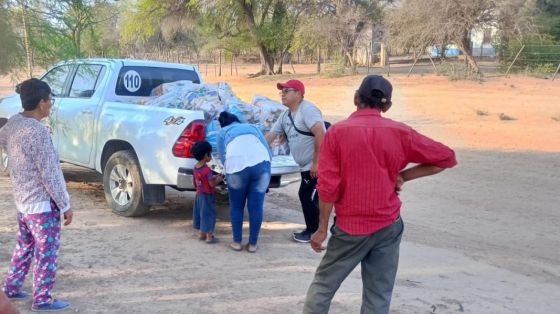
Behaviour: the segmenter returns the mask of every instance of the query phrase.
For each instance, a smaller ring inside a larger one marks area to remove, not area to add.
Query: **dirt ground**
[[[527,77],[491,78],[483,82],[453,82],[435,75],[413,76],[391,75],[394,87],[393,106],[386,116],[407,123],[424,133],[452,146],[456,151],[460,165],[439,175],[406,184],[402,193],[405,228],[399,270],[393,297],[392,313],[557,313],[560,306],[560,153],[560,82]],[[55,296],[73,302],[69,312],[84,313],[300,313],[307,288],[321,257],[307,246],[290,241],[290,232],[303,226],[297,198],[297,184],[271,191],[266,200],[264,222],[257,253],[234,252],[226,248],[230,235],[227,204],[220,204],[217,236],[222,242],[209,246],[194,238],[191,233],[193,193],[169,191],[167,201],[144,217],[132,219],[113,215],[104,200],[100,174],[73,166],[63,165],[76,217],[74,223],[64,229]],[[248,79],[243,76],[206,76],[207,82],[228,81],[238,95],[248,102],[255,93],[277,98],[275,82],[293,77],[303,79],[307,89],[306,98],[319,105],[328,121],[339,121],[353,112],[352,96],[363,76],[331,78],[313,75],[314,66],[296,67],[297,75]],[[9,179],[0,177],[0,273],[5,273],[15,241],[15,213]],[[361,301],[361,281],[358,267],[343,284],[332,302],[331,313],[358,313]],[[11,90],[9,78],[0,80],[0,96]],[[17,306],[24,314],[29,311],[30,301],[17,301]],[[240,67],[241,74],[255,69]],[[24,286],[30,290],[30,277]]]

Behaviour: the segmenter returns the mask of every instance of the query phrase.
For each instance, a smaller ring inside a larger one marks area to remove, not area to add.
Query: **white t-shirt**
[[[255,135],[249,134],[236,136],[226,147],[225,170],[226,174],[231,174],[239,172],[248,167],[256,165],[264,161],[270,161],[270,157],[267,149]]]

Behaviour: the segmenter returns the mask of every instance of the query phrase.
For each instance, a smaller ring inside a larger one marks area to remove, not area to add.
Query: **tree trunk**
[[[318,74],[321,73],[321,49],[319,45],[317,48],[317,72]]]
[[[283,53],[281,53],[277,61],[277,71],[274,72],[277,74],[282,74],[283,72],[283,63],[285,55],[284,51]]]
[[[80,58],[81,56],[81,29],[78,29],[76,36],[75,42],[75,46],[76,58]]]
[[[472,54],[471,44],[470,37],[470,33],[466,34],[465,34],[459,43],[459,48],[463,53],[465,56],[466,61],[467,65],[472,69],[470,70],[476,74],[480,74],[480,69],[477,63]]]
[[[471,53],[465,53],[465,56],[470,67],[471,67],[471,71],[472,71],[476,74],[481,74],[480,69],[476,61],[472,55]]]
[[[259,44],[259,48],[261,64],[261,70],[259,74],[268,75],[273,75],[274,73],[274,59],[273,57],[263,45]]]
[[[251,2],[243,0],[236,0],[244,13],[246,22],[250,32],[255,40],[259,48],[260,57],[261,65],[261,70],[259,74],[263,74],[270,75],[274,74],[274,60],[267,48],[264,44],[259,37],[257,24],[256,24],[252,6]]]
[[[34,77],[33,76],[33,72],[32,67],[33,69],[31,58],[31,54],[28,35],[27,29],[26,14],[26,10],[24,2],[21,2],[22,12],[23,33],[24,41],[24,46],[26,55],[28,78]]]

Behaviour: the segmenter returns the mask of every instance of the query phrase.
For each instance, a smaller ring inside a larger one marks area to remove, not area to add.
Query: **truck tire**
[[[132,150],[122,150],[114,153],[108,160],[103,172],[103,186],[106,199],[115,214],[128,217],[140,216],[146,214],[151,206],[144,204],[142,191],[143,189],[143,181],[138,161],[136,156]]]
[[[9,176],[10,169],[9,168],[9,162],[6,148],[2,146],[0,146],[0,176],[4,177]]]

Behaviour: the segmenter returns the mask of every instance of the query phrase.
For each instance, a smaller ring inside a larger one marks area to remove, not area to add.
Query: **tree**
[[[56,30],[70,41],[74,52],[74,57],[78,58],[83,55],[82,46],[83,36],[86,31],[93,31],[93,28],[96,24],[103,23],[115,17],[116,13],[109,17],[106,16],[100,17],[96,15],[96,8],[108,3],[111,1],[98,0],[94,1],[90,0],[43,0],[39,2],[42,6],[40,10],[44,18],[51,21],[52,29]]]
[[[323,10],[328,21],[324,26],[333,39],[338,43],[345,57],[345,65],[349,66],[355,69],[356,65],[354,58],[354,52],[356,43],[369,27],[367,26],[372,26],[374,22],[380,19],[384,4],[392,2],[390,1],[384,1],[342,0],[335,0],[322,3]]]
[[[0,42],[2,43],[0,46],[0,75],[4,74],[17,67],[21,64],[23,54],[23,50],[20,44],[18,37],[12,28],[13,16],[12,12],[8,8],[6,1],[0,0],[0,29],[2,30],[0,33]]]
[[[121,43],[126,46],[133,47],[139,49],[157,50],[160,55],[164,55],[172,49],[177,48],[183,48],[196,53],[200,50],[201,42],[200,36],[201,30],[205,28],[204,25],[199,25],[201,20],[197,9],[198,1],[180,0],[166,0],[162,1],[150,0],[140,0],[133,2],[124,4],[123,7],[124,14],[123,19],[121,37]]]
[[[120,31],[118,27],[119,15],[114,12],[119,12],[119,7],[117,4],[106,2],[101,2],[95,4],[92,8],[93,14],[99,22],[94,24],[83,34],[82,47],[83,54],[91,56],[99,56],[103,57],[116,56],[120,56],[119,37]]]
[[[536,3],[537,11],[536,15],[538,23],[542,32],[547,33],[551,35],[558,41],[560,41],[560,1],[556,0],[537,0]]]
[[[468,64],[475,73],[481,72],[478,65],[472,55],[470,39],[473,30],[497,25],[497,5],[495,0],[474,0],[470,1],[450,0],[407,0],[402,3],[402,6],[393,10],[388,19],[388,25],[391,36],[391,45],[403,49],[411,49],[417,52],[422,52],[429,46],[445,43],[454,43],[464,54]]]
[[[331,21],[326,17],[315,14],[308,17],[301,25],[298,30],[291,48],[291,52],[295,52],[301,50],[305,50],[309,52],[309,55],[315,58],[317,62],[317,73],[321,73],[321,50],[337,47],[337,42],[332,37],[328,28],[323,26],[328,24]]]
[[[282,60],[292,44],[298,25],[300,15],[309,8],[309,2],[273,0],[237,0],[236,2],[240,9],[245,22],[245,26],[251,35],[257,48],[258,48],[261,62],[261,71],[257,74],[265,74],[269,75],[282,72]],[[275,60],[279,66],[277,71],[274,70]]]

